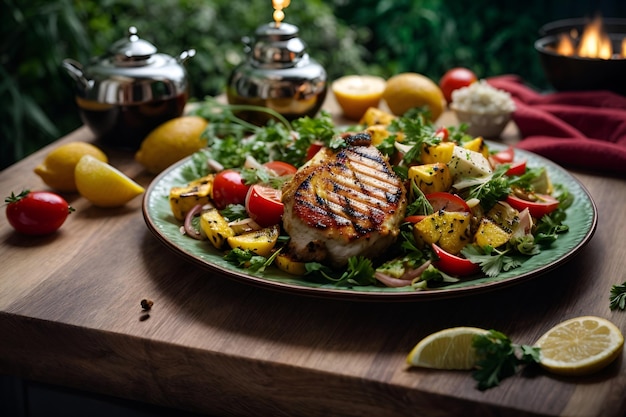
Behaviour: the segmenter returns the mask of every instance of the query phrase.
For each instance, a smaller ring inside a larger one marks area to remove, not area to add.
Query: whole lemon
[[[185,157],[190,155],[206,146],[206,140],[201,137],[208,124],[207,120],[198,116],[180,116],[164,123],[155,128],[142,142],[140,148],[135,155],[135,160],[144,166],[150,173],[157,174],[174,163]]]
[[[385,89],[382,97],[393,114],[400,116],[412,108],[427,106],[430,112],[432,120],[437,120],[443,112],[445,100],[442,92],[438,85],[429,78],[421,74],[415,73],[401,73],[392,77],[387,80]]]
[[[97,147],[87,142],[71,142],[53,149],[45,158],[43,162],[34,169],[34,172],[41,177],[45,184],[54,189],[61,192],[76,192],[77,188],[75,182],[75,168],[82,156],[89,155],[104,162],[109,162],[105,153]]]

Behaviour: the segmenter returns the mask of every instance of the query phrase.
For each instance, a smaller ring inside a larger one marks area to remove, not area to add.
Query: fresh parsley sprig
[[[626,282],[623,283],[614,285],[611,287],[609,301],[610,299],[610,310],[626,310]]]
[[[481,390],[485,390],[499,385],[502,380],[517,373],[521,366],[539,362],[540,358],[540,348],[527,345],[514,344],[505,334],[494,330],[489,330],[489,332],[483,335],[478,335],[473,338],[472,345],[476,349],[477,358],[476,369],[472,373],[473,378],[478,382],[477,387]]]
[[[481,270],[489,277],[496,277],[500,272],[505,271],[521,266],[520,260],[508,255],[510,249],[498,250],[490,246],[481,247],[471,244],[465,246],[461,252],[467,259],[481,266]]]

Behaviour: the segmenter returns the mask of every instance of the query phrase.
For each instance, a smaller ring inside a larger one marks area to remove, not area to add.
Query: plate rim
[[[597,206],[586,187],[572,174],[556,163],[540,155],[521,149],[515,148],[517,152],[531,156],[535,160],[551,169],[558,170],[577,186],[587,199],[592,211],[592,218],[588,228],[583,235],[567,253],[535,269],[503,279],[496,279],[462,287],[407,291],[368,291],[340,287],[314,286],[299,285],[266,278],[241,271],[229,269],[201,258],[174,243],[159,229],[150,210],[150,202],[163,179],[190,162],[192,156],[188,156],[166,168],[151,181],[142,199],[142,213],[147,226],[154,236],[170,250],[199,267],[216,273],[220,279],[225,278],[258,287],[286,293],[312,297],[362,301],[378,301],[382,302],[397,301],[428,301],[461,297],[510,287],[546,274],[571,260],[592,238],[597,228],[598,216]],[[507,145],[498,142],[486,141],[489,147],[495,149],[506,149]],[[487,276],[476,280],[490,279]]]

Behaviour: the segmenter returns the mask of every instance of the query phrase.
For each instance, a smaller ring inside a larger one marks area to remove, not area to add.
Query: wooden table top
[[[98,209],[76,194],[66,196],[76,210],[56,234],[35,238],[16,234],[4,219],[0,221],[0,372],[38,381],[214,415],[273,416],[462,416],[624,416],[626,412],[626,363],[622,356],[605,370],[588,377],[559,377],[538,371],[505,379],[499,386],[482,393],[468,372],[406,369],[405,356],[422,337],[444,328],[466,325],[502,331],[517,343],[530,344],[559,321],[582,315],[597,315],[613,321],[626,335],[626,312],[610,311],[608,299],[611,286],[626,281],[626,215],[626,181],[597,174],[570,171],[587,188],[598,207],[599,221],[594,237],[571,261],[537,278],[507,288],[463,298],[420,302],[372,303],[305,297],[259,288],[210,273],[180,258],[153,236],[142,219],[141,197],[118,209]],[[0,193],[5,196],[24,188],[46,189],[32,170],[54,146],[74,140],[95,141],[85,126],[1,172]],[[147,188],[153,178],[134,162],[129,152],[104,148],[112,164]],[[155,301],[147,319],[139,304],[144,297]],[[515,141],[514,127],[509,126],[505,140]],[[328,108],[336,109],[331,97]]]

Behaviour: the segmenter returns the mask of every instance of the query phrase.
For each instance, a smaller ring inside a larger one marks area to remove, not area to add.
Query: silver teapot
[[[271,108],[289,120],[305,116],[313,117],[317,114],[323,103],[327,92],[327,75],[325,69],[306,52],[306,45],[298,36],[299,31],[296,26],[286,23],[278,24],[273,22],[257,28],[254,39],[243,38],[247,55],[247,60],[235,68],[229,77],[227,89],[227,99],[230,104],[244,104],[261,106]],[[260,125],[264,124],[268,118],[266,113],[250,111],[242,111],[237,114],[250,122]]]
[[[85,67],[71,59],[65,59],[61,64],[75,81],[76,100],[81,118],[97,137],[108,145],[132,149],[137,149],[146,135],[159,125],[170,119],[181,115],[189,97],[189,86],[187,73],[183,65],[187,60],[195,55],[195,50],[184,51],[176,58],[157,52],[157,48],[149,42],[138,37],[136,27],[129,27],[128,37],[115,42],[104,56],[92,58],[91,62]]]

